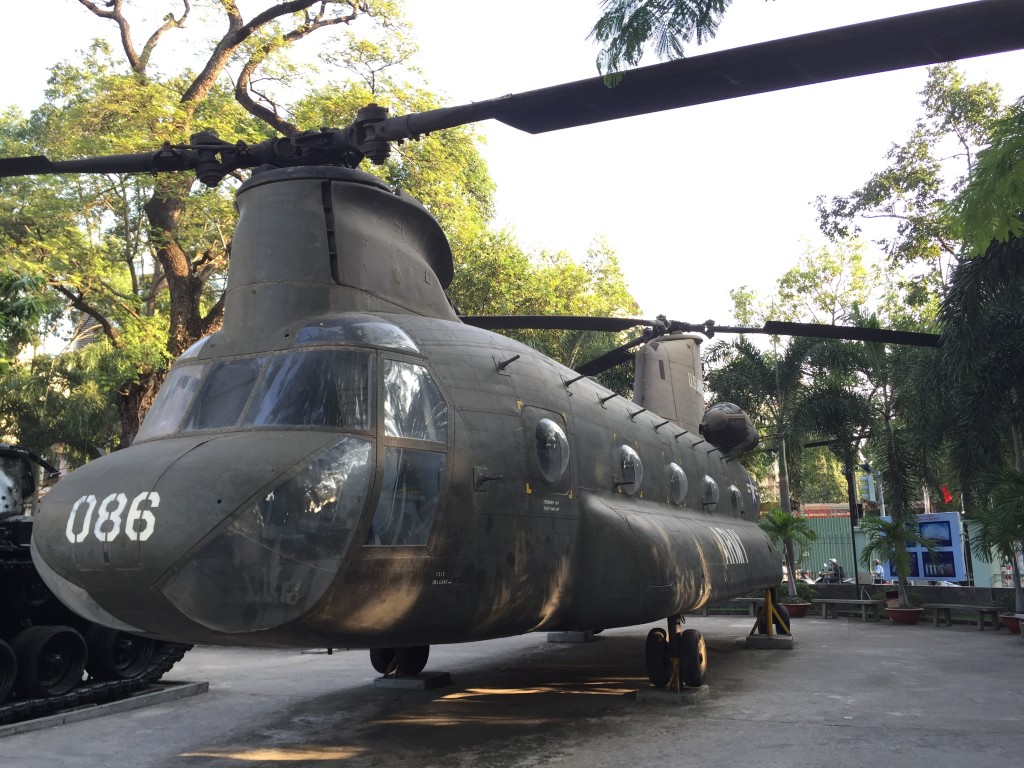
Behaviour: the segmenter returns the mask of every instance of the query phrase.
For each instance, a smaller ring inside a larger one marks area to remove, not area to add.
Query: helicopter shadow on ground
[[[234,735],[229,740],[182,755],[182,764],[190,766],[322,764],[336,762],[354,765],[386,764],[421,765],[499,765],[513,762],[533,753],[553,758],[566,743],[609,728],[638,711],[634,692],[649,685],[643,665],[644,634],[601,634],[588,644],[548,645],[543,634],[536,635],[537,645],[506,655],[461,662],[448,654],[427,666],[427,671],[446,669],[453,675],[453,685],[433,690],[400,690],[369,687],[297,701],[277,717],[248,732]],[[730,655],[737,641],[735,636],[709,639],[709,656],[727,676]]]

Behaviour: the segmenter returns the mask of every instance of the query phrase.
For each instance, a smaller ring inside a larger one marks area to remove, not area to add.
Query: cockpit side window
[[[381,494],[366,541],[366,545],[426,545],[437,510],[440,491],[443,481],[445,453],[387,446],[384,455],[384,474]]]
[[[367,352],[348,350],[315,350],[282,354],[273,358],[261,383],[254,402],[245,420],[246,424],[256,426],[283,425],[333,427],[367,430],[372,426],[373,398],[371,354]]]
[[[160,437],[174,432],[199,387],[199,383],[208,365],[204,364],[175,366],[170,372],[161,388],[136,437],[138,441]]]
[[[443,442],[447,441],[447,406],[439,391],[423,366],[387,359],[384,363],[384,414],[385,434],[390,437],[398,437]]]
[[[448,426],[446,402],[424,366],[385,358],[382,363],[383,407],[383,474],[381,491],[365,541],[366,546],[423,546],[427,544],[440,503],[440,495],[445,473]]]
[[[264,361],[263,357],[220,361],[210,364],[210,370],[204,378],[189,415],[182,427],[185,431],[226,428],[236,424],[247,401]]]

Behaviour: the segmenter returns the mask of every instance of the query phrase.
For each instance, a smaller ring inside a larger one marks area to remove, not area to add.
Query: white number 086
[[[155,524],[155,517],[152,510],[160,504],[160,495],[155,492],[142,492],[136,496],[129,506],[127,496],[123,493],[111,493],[98,503],[94,495],[81,496],[73,505],[67,522],[66,533],[67,539],[72,543],[81,543],[87,538],[90,532],[101,542],[112,542],[122,532],[122,517],[126,507],[129,507],[123,522],[124,534],[132,541],[146,541],[152,534]],[[81,511],[82,515],[79,531],[75,531],[77,518]],[[99,506],[94,525],[92,516]]]

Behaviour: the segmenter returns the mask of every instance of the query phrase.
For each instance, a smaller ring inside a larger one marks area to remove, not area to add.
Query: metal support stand
[[[765,632],[768,637],[773,637],[776,623],[778,623],[780,634],[790,637],[792,636],[789,624],[777,609],[778,601],[776,588],[765,589],[764,607],[758,610],[755,623],[748,635],[755,635],[762,620],[765,620]]]

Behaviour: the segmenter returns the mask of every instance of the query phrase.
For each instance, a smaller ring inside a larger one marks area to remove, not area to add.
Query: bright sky
[[[488,141],[484,153],[496,184],[499,221],[513,227],[523,244],[581,254],[596,237],[604,236],[619,256],[632,291],[646,317],[660,314],[695,323],[711,317],[722,324],[732,319],[728,289],[747,284],[771,293],[776,278],[799,259],[805,240],[819,241],[812,203],[816,196],[848,193],[882,165],[889,144],[905,140],[917,116],[925,72],[919,69],[866,77],[533,136],[493,122],[481,124]],[[559,0],[534,6],[459,0],[434,3],[407,2],[428,84],[456,105],[594,76],[597,47],[586,39],[599,14],[598,0]],[[0,20],[7,43],[0,50],[0,68],[7,74],[0,101],[27,109],[38,103],[49,66],[111,29],[72,0],[43,0],[0,5]],[[956,4],[949,0],[734,0],[715,41],[698,52],[728,48],[891,15]],[[1002,83],[1008,101],[1024,95],[1024,53],[1017,52],[963,62],[970,77]],[[51,30],[45,43],[29,32],[42,27]]]

